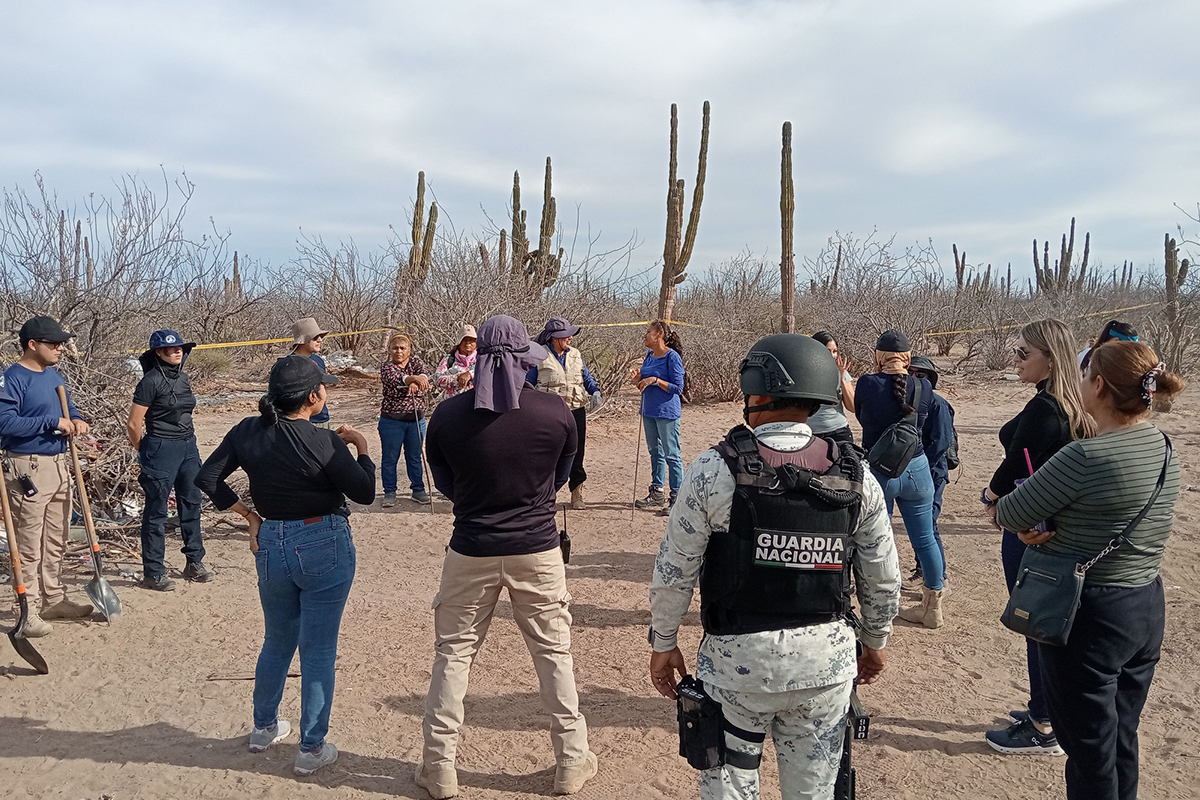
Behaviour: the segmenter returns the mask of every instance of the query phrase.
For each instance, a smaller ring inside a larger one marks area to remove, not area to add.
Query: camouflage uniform
[[[857,667],[854,630],[840,621],[795,628],[727,636],[705,635],[698,654],[696,676],[722,707],[727,722],[745,736],[726,733],[727,747],[744,753],[761,754],[764,734],[771,733],[777,752],[782,794],[785,800],[831,797],[841,755],[844,720]],[[650,592],[655,651],[666,652],[675,647],[679,624],[689,607],[712,530],[728,531],[735,481],[721,454],[708,449],[689,466],[657,557]],[[899,603],[900,575],[891,526],[880,486],[864,464],[863,497],[858,526],[851,536],[855,551],[853,565],[861,615],[860,641],[874,650],[885,647]],[[701,797],[705,800],[755,800],[759,797],[758,772],[728,766],[701,773]],[[778,422],[761,425],[754,431],[760,443],[779,452],[797,451],[811,442],[812,431],[803,423]]]

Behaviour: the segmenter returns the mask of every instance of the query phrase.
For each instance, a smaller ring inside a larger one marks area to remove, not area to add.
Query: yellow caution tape
[[[973,329],[968,329],[925,333],[924,336],[930,337],[962,334],[980,332],[990,332],[1015,329],[1023,327],[1025,323]],[[1077,315],[1077,319],[1099,316],[1103,316],[1150,307],[1159,303],[1147,303],[1140,305],[1116,309],[1093,312]]]
[[[289,343],[293,341],[292,337],[266,339],[232,342],[197,344],[193,350],[214,349],[232,347],[260,345],[284,343]],[[400,330],[404,326],[393,326],[381,328],[348,332],[330,333],[326,337],[342,337],[396,330]]]

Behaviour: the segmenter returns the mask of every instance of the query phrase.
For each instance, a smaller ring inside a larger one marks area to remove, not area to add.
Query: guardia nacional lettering
[[[845,537],[834,535],[779,533],[760,531],[756,538],[755,563],[759,565],[803,569],[820,569],[841,570],[844,563]]]

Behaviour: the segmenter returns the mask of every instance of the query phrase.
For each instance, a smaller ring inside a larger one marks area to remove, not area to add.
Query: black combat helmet
[[[758,395],[784,399],[811,400],[823,404],[837,404],[840,375],[836,361],[826,346],[810,337],[797,334],[773,334],[762,338],[753,345],[740,367],[740,386],[744,396]],[[756,407],[748,410],[760,410]]]

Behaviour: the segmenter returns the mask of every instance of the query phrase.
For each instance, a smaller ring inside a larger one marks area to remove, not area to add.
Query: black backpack
[[[914,410],[886,429],[867,454],[868,463],[876,471],[890,479],[900,477],[922,446],[922,437],[918,425],[918,413],[923,383],[916,381],[915,386],[913,405]]]

